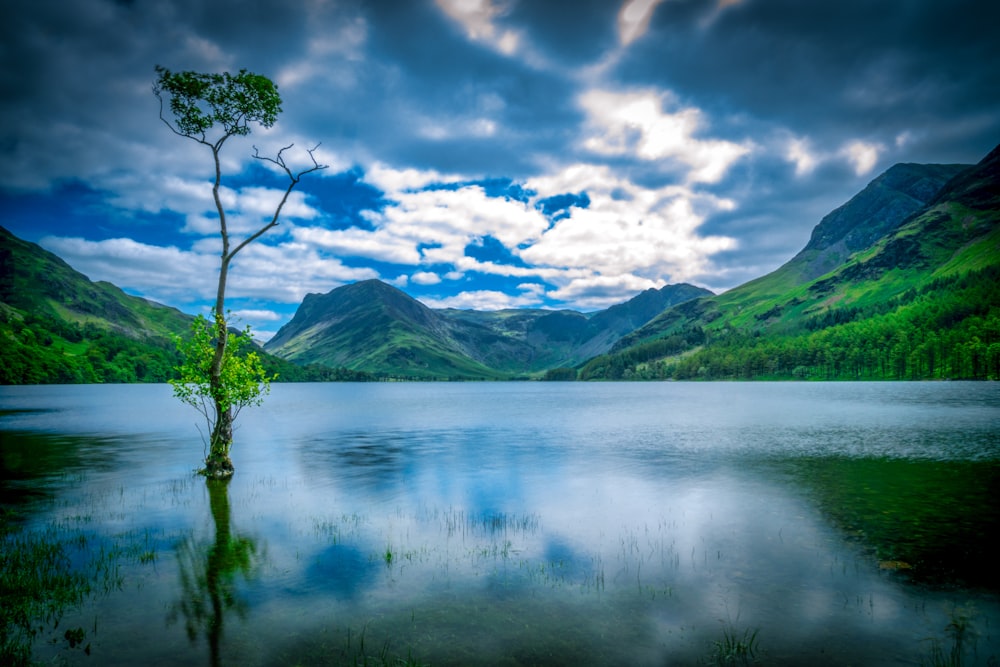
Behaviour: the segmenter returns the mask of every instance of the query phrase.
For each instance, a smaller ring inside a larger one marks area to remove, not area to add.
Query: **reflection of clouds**
[[[311,595],[331,593],[338,598],[353,598],[370,586],[372,578],[378,567],[371,554],[355,546],[335,544],[328,547],[313,556],[311,564],[304,569],[305,589]]]
[[[331,633],[370,624],[370,636],[392,637],[394,649],[414,645],[414,657],[438,665],[451,649],[471,658],[461,664],[495,663],[515,649],[526,655],[555,647],[590,664],[698,664],[727,621],[760,629],[768,655],[785,664],[862,664],[919,661],[914,636],[939,636],[947,622],[949,593],[930,593],[902,585],[896,573],[880,572],[864,552],[872,537],[850,543],[826,513],[818,487],[844,489],[839,480],[860,478],[852,462],[841,476],[822,481],[802,456],[822,443],[829,455],[849,460],[858,433],[868,432],[867,448],[896,454],[907,432],[922,451],[941,446],[946,430],[958,423],[972,434],[989,432],[987,413],[915,399],[897,405],[886,394],[958,391],[952,387],[767,385],[766,397],[760,385],[610,385],[511,384],[456,385],[279,385],[263,408],[245,413],[234,450],[239,471],[229,487],[233,515],[267,546],[267,557],[251,587],[218,555],[253,555],[229,523],[229,496],[209,497],[216,538],[194,541],[189,564],[163,557],[141,591],[123,591],[105,604],[127,610],[153,599],[175,599],[180,569],[207,583],[210,558],[222,583],[230,575],[249,612],[220,638],[219,655],[243,651],[265,655],[284,637],[331,639]],[[105,411],[91,398],[85,414],[44,414],[50,428],[60,432],[101,423],[115,437],[148,411],[147,436],[85,440],[90,467],[86,491],[54,489],[65,505],[48,511],[47,518],[73,514],[88,501],[112,508],[114,521],[99,513],[93,520],[109,533],[136,525],[209,525],[195,481],[173,482],[178,464],[186,474],[196,455],[164,435],[169,391],[89,387],[86,396],[106,395],[117,404]],[[988,621],[1000,618],[998,605],[987,600],[980,607]],[[139,634],[139,623],[125,618],[119,626]],[[273,662],[293,663],[300,654],[293,650]],[[828,399],[820,404],[807,399],[815,391]],[[880,479],[887,468],[884,462],[870,473]]]

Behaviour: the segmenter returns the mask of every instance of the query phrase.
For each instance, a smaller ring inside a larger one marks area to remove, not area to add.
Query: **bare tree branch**
[[[329,165],[319,164],[314,154],[321,144],[318,144],[307,151],[314,166],[297,172],[292,172],[283,158],[283,153],[294,146],[294,143],[284,147],[278,151],[276,157],[261,156],[257,147],[253,145],[255,159],[272,163],[281,168],[289,178],[289,184],[279,204],[276,208],[271,221],[236,246],[226,257],[229,261],[246,246],[274,227],[278,225],[278,219],[283,208],[294,187],[298,184],[302,177],[310,173],[329,168]]]

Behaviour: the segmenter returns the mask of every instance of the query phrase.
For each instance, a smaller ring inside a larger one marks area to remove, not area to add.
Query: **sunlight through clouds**
[[[608,156],[633,155],[643,160],[651,161],[668,159],[685,165],[689,168],[686,181],[714,183],[719,181],[734,162],[750,152],[749,143],[739,144],[722,140],[696,138],[705,124],[704,114],[694,107],[680,108],[672,94],[648,90],[622,93],[602,90],[589,90],[578,99],[588,115],[590,133],[583,146],[595,153]],[[663,110],[664,105],[676,108],[672,113]]]
[[[819,159],[812,151],[808,141],[804,139],[794,138],[787,141],[785,156],[786,159],[795,165],[795,172],[796,176],[804,176],[810,174],[816,168]]]
[[[843,148],[841,152],[852,165],[857,175],[861,176],[869,174],[877,163],[881,146],[857,140],[849,143]]]

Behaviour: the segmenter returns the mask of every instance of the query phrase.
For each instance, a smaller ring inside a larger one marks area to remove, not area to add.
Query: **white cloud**
[[[615,92],[600,90],[591,90],[580,96],[579,103],[588,115],[589,137],[583,142],[586,148],[600,155],[611,156],[629,155],[647,161],[668,160],[685,165],[688,169],[687,182],[717,183],[735,161],[750,152],[750,145],[715,139],[701,139],[696,137],[705,124],[702,112],[694,107],[680,108],[670,94],[649,90],[630,92]],[[664,111],[664,102],[676,109],[672,112]]]
[[[554,176],[529,180],[526,186],[544,196],[583,188],[591,199],[587,209],[572,208],[570,216],[559,221],[534,244],[520,251],[520,257],[531,264],[552,267],[584,267],[604,276],[641,275],[654,280],[668,277],[673,282],[689,279],[704,271],[712,254],[735,247],[735,239],[718,236],[700,236],[696,231],[705,218],[698,210],[730,210],[736,205],[731,201],[695,193],[684,187],[666,186],[658,189],[644,188],[614,175],[608,167],[577,164]]]
[[[294,239],[301,243],[314,245],[341,257],[365,257],[388,263],[416,265],[421,262],[422,256],[416,244],[409,239],[396,236],[389,231],[376,229],[371,231],[355,228],[340,230],[329,230],[316,227],[296,227],[291,232]]]
[[[631,274],[615,275],[595,275],[575,278],[547,295],[551,298],[572,303],[578,308],[587,309],[603,309],[620,303],[647,289],[664,287],[666,281],[640,277]]]
[[[804,176],[813,172],[821,158],[813,152],[807,140],[797,138],[793,138],[788,141],[785,151],[785,158],[795,165],[795,172],[796,176]]]
[[[436,4],[444,13],[463,27],[468,38],[473,41],[483,42],[505,55],[510,56],[517,51],[520,41],[520,35],[512,30],[503,30],[497,27],[495,21],[507,12],[506,4],[485,0],[436,0]]]
[[[255,309],[238,309],[231,312],[232,316],[231,320],[235,323],[250,321],[265,321],[271,322],[283,320],[283,316],[271,310]]]
[[[498,132],[498,126],[495,121],[487,117],[475,116],[469,118],[457,117],[450,117],[446,115],[440,115],[433,117],[426,117],[416,120],[417,134],[429,140],[440,141],[465,137],[482,139],[492,137]]]
[[[96,242],[80,238],[47,236],[40,240],[40,245],[58,255],[78,271],[95,281],[105,281],[134,290],[158,300],[167,299],[171,301],[212,298],[216,292],[218,265],[218,257],[185,251],[172,246],[162,247],[140,243],[128,238],[114,238]]]
[[[529,290],[519,295],[510,295],[503,292],[488,290],[464,291],[452,296],[438,299],[421,297],[420,301],[432,308],[448,308],[482,310],[490,311],[537,306],[541,303],[541,299],[537,291]]]
[[[792,137],[786,136],[778,140],[779,150],[783,150],[783,157],[795,166],[795,174],[800,177],[809,175],[822,163],[847,161],[857,176],[864,176],[870,173],[878,163],[881,154],[886,148],[881,144],[855,140],[849,141],[836,150],[820,150],[815,148],[808,138]],[[909,133],[905,132],[896,137],[897,148],[909,140]]]
[[[878,144],[871,143],[855,140],[845,145],[841,151],[841,155],[851,163],[857,176],[863,176],[871,172],[878,162],[879,156],[882,146]]]
[[[618,24],[619,42],[625,47],[640,37],[646,32],[649,22],[656,7],[663,0],[626,0],[618,13]]]
[[[441,279],[439,275],[435,273],[420,271],[422,272],[416,272],[409,277],[409,282],[421,285],[431,285],[440,283]]]
[[[478,185],[463,186],[456,189],[436,189],[413,191],[406,188],[416,183],[430,183],[430,178],[416,172],[410,173],[381,171],[375,179],[394,184],[398,190],[387,195],[393,202],[381,212],[368,212],[365,217],[374,229],[349,228],[344,230],[298,227],[292,230],[293,238],[300,242],[315,244],[343,257],[358,256],[396,264],[421,265],[445,264],[458,266],[465,256],[465,247],[488,235],[510,248],[536,240],[549,225],[548,220],[530,205],[519,201],[491,197]]]
[[[459,176],[442,174],[434,170],[402,169],[395,169],[377,161],[366,170],[364,180],[389,195],[420,189],[434,183],[452,182],[461,180]]]
[[[379,277],[378,272],[371,268],[358,268],[346,266],[340,259],[323,256],[313,247],[301,243],[291,242],[274,245],[259,243],[250,244],[235,260],[231,270],[229,285],[229,295],[233,297],[263,298],[290,304],[298,303],[309,293],[324,293],[346,283]]]
[[[42,239],[41,245],[64,259],[73,267],[93,280],[104,280],[137,292],[149,298],[168,304],[184,304],[202,300],[215,301],[219,266],[217,239],[207,239],[195,244],[190,251],[145,244],[122,238],[99,241],[50,236]],[[321,256],[314,247],[293,243],[274,245],[255,243],[244,249],[233,262],[228,281],[227,297],[267,299],[283,303],[299,303],[309,292],[324,292],[348,282],[379,277],[374,269],[346,267],[340,260]]]
[[[734,209],[735,203],[676,184],[656,188],[644,187],[618,175],[608,166],[581,163],[524,182],[525,188],[536,193],[531,203],[490,196],[477,184],[444,188],[439,174],[396,170],[381,166],[370,171],[375,181],[392,189],[386,196],[390,203],[384,210],[365,214],[373,229],[332,230],[305,226],[291,228],[293,241],[344,257],[364,257],[395,264],[438,268],[398,276],[402,284],[437,284],[443,277],[452,281],[474,273],[523,279],[526,293],[518,299],[556,298],[587,307],[601,307],[629,298],[639,291],[671,282],[693,279],[708,270],[712,254],[736,247],[735,240],[722,236],[701,236],[697,230],[709,212]],[[586,191],[590,206],[569,208],[570,215],[553,224],[533,205],[540,199],[564,193]],[[494,238],[522,262],[484,261],[465,255],[466,248],[488,236]],[[472,291],[462,299],[473,299],[480,303],[498,303],[493,296]],[[557,287],[547,295],[538,280]]]

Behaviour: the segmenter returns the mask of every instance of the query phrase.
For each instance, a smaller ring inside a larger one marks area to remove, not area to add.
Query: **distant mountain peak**
[[[575,365],[610,348],[612,344],[671,305],[713,293],[687,284],[647,290],[626,302],[589,315],[569,310],[515,309],[487,311],[430,308],[395,287],[378,280],[365,280],[333,289],[326,294],[308,294],[290,322],[265,344],[266,350],[294,362],[313,362],[372,372],[418,377],[464,377],[495,378],[540,371],[557,366]]]

